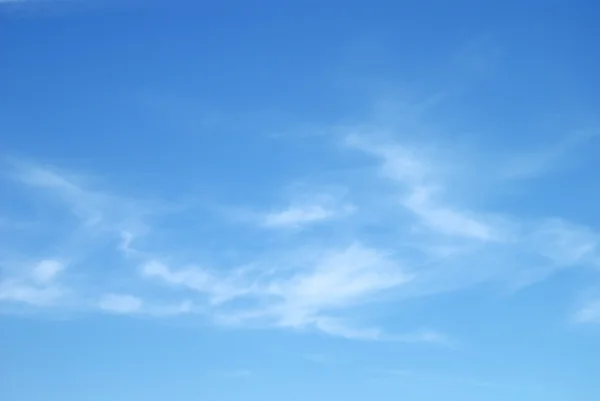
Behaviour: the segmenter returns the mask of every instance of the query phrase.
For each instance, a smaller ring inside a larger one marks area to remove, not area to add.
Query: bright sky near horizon
[[[600,399],[600,48],[600,3],[589,0],[425,1],[182,1],[0,0],[0,399],[8,401],[403,401],[591,401]]]

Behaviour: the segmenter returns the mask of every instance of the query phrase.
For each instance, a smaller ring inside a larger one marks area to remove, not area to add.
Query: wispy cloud
[[[285,209],[271,212],[263,216],[262,223],[265,227],[291,227],[296,228],[302,225],[314,223],[334,218],[351,213],[353,209],[351,206],[346,206],[341,210],[337,210],[329,208],[317,204],[315,205],[291,206]]]
[[[313,328],[329,334],[355,339],[376,340],[389,337],[378,329],[354,327],[339,316],[340,312],[374,298],[383,292],[411,281],[411,276],[403,271],[402,267],[378,251],[355,244],[346,248],[317,254],[307,260],[305,265],[288,274],[277,274],[277,268],[272,275],[253,274],[249,276],[247,271],[237,269],[224,276],[219,276],[207,270],[196,267],[175,270],[155,261],[147,262],[140,271],[144,277],[159,280],[170,286],[178,286],[207,296],[222,324],[239,325],[258,323],[297,329]],[[432,336],[412,336],[400,337],[396,340],[417,341],[438,341]],[[245,303],[233,302],[242,299]],[[229,306],[231,302],[238,306]]]
[[[8,279],[0,281],[0,301],[18,302],[36,306],[49,306],[53,304],[62,297],[64,293],[59,287],[51,286],[36,286],[11,279]]]
[[[3,298],[30,304],[43,305],[56,304],[68,294],[74,303],[86,304],[96,278],[94,269],[89,268],[96,264],[91,256],[108,244],[114,243],[113,250],[129,257],[134,253],[133,241],[147,233],[148,227],[145,220],[152,210],[145,202],[124,197],[98,189],[90,189],[93,180],[89,177],[65,172],[51,166],[45,166],[22,160],[9,159],[7,164],[6,175],[16,186],[9,189],[18,197],[17,201],[33,199],[36,208],[30,214],[40,220],[19,228],[19,232],[41,232],[44,236],[35,240],[40,246],[31,248],[26,242],[17,249],[11,249],[11,254],[21,250],[22,256],[6,262],[1,267],[7,279],[2,281]],[[27,268],[28,261],[44,248],[57,249],[62,255],[66,255],[69,263],[88,266],[87,273],[89,277],[79,277],[77,281],[82,288],[72,288],[63,280],[59,280],[66,272],[66,262],[61,259],[44,259],[32,268]],[[43,211],[38,218],[36,209]]]
[[[510,281],[515,288],[521,288],[546,278],[554,272],[567,267],[582,266],[597,266],[600,259],[598,249],[598,233],[590,228],[558,218],[523,219],[516,214],[498,213],[477,210],[464,202],[459,207],[445,198],[461,198],[452,192],[454,182],[446,172],[455,166],[445,164],[442,158],[436,159],[434,153],[414,145],[403,145],[393,140],[385,139],[374,140],[354,133],[345,140],[346,145],[372,156],[379,160],[378,169],[381,177],[399,185],[392,189],[400,200],[397,206],[410,213],[414,219],[407,224],[416,224],[427,229],[429,233],[419,230],[419,236],[404,233],[404,239],[416,242],[426,258],[430,258],[429,278],[443,277],[447,285],[439,285],[441,280],[433,279],[435,286],[424,291],[438,291],[443,288],[455,289],[485,280],[496,278]],[[488,261],[486,269],[473,265],[484,260]],[[456,264],[460,264],[459,270],[447,269]],[[510,264],[512,268],[502,267],[503,263]],[[420,286],[426,289],[431,283]],[[437,253],[438,249],[450,251]]]
[[[65,268],[64,264],[58,261],[54,260],[43,260],[34,268],[33,273],[33,278],[36,282],[41,283],[46,283],[56,277]]]
[[[402,203],[408,209],[421,219],[424,224],[437,231],[447,235],[455,235],[487,241],[498,237],[494,228],[483,220],[483,219],[468,215],[467,213],[436,203],[433,197],[434,189],[423,187],[412,188],[411,192]]]
[[[109,243],[115,250],[125,257],[134,258],[141,256],[135,246],[135,242],[146,237],[151,229],[151,222],[154,217],[170,213],[174,208],[170,202],[154,202],[122,195],[104,188],[101,179],[81,173],[76,174],[48,165],[35,164],[29,161],[9,159],[7,177],[18,186],[11,191],[21,194],[22,199],[33,199],[37,209],[43,211],[46,220],[42,222],[38,220],[32,222],[33,229],[47,232],[53,248],[59,248],[72,262],[89,263],[89,254]]]
[[[235,277],[239,275],[235,273],[224,276],[219,276],[215,273],[198,267],[189,267],[181,269],[172,269],[164,264],[154,260],[150,260],[141,266],[141,273],[142,277],[161,281],[168,285],[188,289],[200,293],[208,295],[211,304],[219,304],[248,294],[254,292],[253,288],[248,284],[240,281],[241,277]]]
[[[61,300],[67,294],[67,289],[57,281],[57,276],[64,270],[65,265],[58,261],[49,259],[40,261],[31,268],[22,265],[18,272],[11,277],[0,277],[0,300],[11,302],[15,302],[38,306],[52,306]]]
[[[98,305],[99,309],[107,312],[121,314],[129,314],[141,311],[144,302],[139,298],[131,295],[115,294],[106,294],[99,300]]]
[[[82,222],[83,226],[96,230],[100,229],[113,232],[119,235],[125,231],[131,236],[133,231],[143,231],[145,227],[142,222],[143,216],[148,213],[148,207],[144,207],[143,202],[126,198],[113,194],[108,191],[94,190],[88,188],[87,181],[94,181],[89,177],[63,172],[51,166],[42,166],[22,161],[12,162],[12,177],[17,183],[34,190],[38,190],[43,195],[48,196],[50,201],[59,201],[69,208],[70,212]]]
[[[199,315],[217,324],[241,327],[256,326],[319,332],[352,340],[451,343],[449,339],[434,330],[418,328],[395,334],[354,312],[394,302],[400,306],[403,299],[456,290],[494,280],[521,288],[543,279],[562,268],[599,265],[599,234],[592,228],[556,217],[523,217],[517,212],[497,211],[469,201],[463,191],[478,191],[474,183],[470,188],[456,164],[465,164],[466,155],[456,162],[450,148],[445,153],[400,136],[393,124],[375,129],[368,124],[358,124],[354,127],[330,128],[341,137],[336,153],[371,160],[371,165],[359,164],[361,180],[350,174],[329,183],[330,188],[345,188],[336,192],[308,186],[294,191],[274,208],[277,200],[246,208],[253,211],[243,224],[225,224],[219,246],[237,248],[244,256],[233,261],[224,251],[203,249],[204,239],[185,218],[171,221],[162,208],[112,190],[104,181],[70,173],[51,167],[19,161],[10,164],[9,174],[25,198],[37,200],[42,206],[59,205],[59,219],[53,213],[44,215],[46,231],[60,226],[62,232],[48,234],[53,249],[65,258],[45,259],[40,250],[23,248],[23,253],[34,252],[40,262],[23,274],[3,267],[4,276],[0,282],[0,300],[35,305],[55,305],[67,291],[72,302],[106,313],[150,316]],[[98,268],[97,254],[116,256],[122,269]],[[68,280],[74,277],[63,260],[78,264],[77,280]],[[197,223],[199,210],[185,210],[184,215]],[[76,223],[65,228],[57,223],[69,215]],[[489,175],[499,186],[506,179]],[[478,172],[486,178],[491,170]],[[581,316],[592,316],[591,308]]]
[[[137,296],[129,294],[108,293],[101,296],[95,305],[99,310],[107,313],[125,315],[130,315],[135,314],[150,317],[163,317],[163,318],[197,313],[201,311],[191,301],[186,300],[176,303],[167,303],[155,301],[148,302]]]
[[[293,200],[285,207],[274,209],[258,215],[258,220],[260,225],[267,228],[299,228],[307,226],[348,217],[356,211],[356,207],[352,203],[345,201],[340,197],[326,192],[321,192],[317,190],[315,193],[295,195]]]
[[[353,134],[346,137],[345,143],[352,148],[369,154],[379,159],[381,164],[380,171],[382,175],[396,182],[402,186],[399,190],[400,204],[420,219],[421,223],[438,232],[447,235],[465,237],[485,241],[499,239],[501,234],[498,229],[483,217],[473,212],[469,213],[452,206],[441,200],[445,187],[439,170],[443,167],[434,164],[423,155],[424,151],[401,145],[394,141],[374,141],[369,139],[364,135]],[[487,220],[493,220],[489,216]]]

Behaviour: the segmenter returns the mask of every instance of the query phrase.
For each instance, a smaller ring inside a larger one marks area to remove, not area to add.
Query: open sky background
[[[366,401],[592,401],[600,398],[600,182],[600,3],[590,0],[323,1],[168,1],[4,0],[0,2],[0,399],[8,401]]]

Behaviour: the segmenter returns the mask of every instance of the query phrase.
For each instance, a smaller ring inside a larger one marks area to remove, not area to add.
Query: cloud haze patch
[[[105,294],[98,302],[98,308],[103,311],[119,314],[132,314],[142,310],[143,302],[140,298],[131,295],[117,294]]]
[[[66,267],[64,263],[51,259],[45,259],[33,264],[33,266],[29,266],[26,262],[17,269],[8,269],[2,268],[0,272],[6,271],[0,278],[0,300],[13,303],[20,303],[40,307],[48,307],[53,306],[60,302],[67,294],[68,290],[64,285],[59,282],[59,276]]]
[[[65,267],[63,263],[55,260],[43,260],[34,267],[33,272],[33,278],[35,282],[41,283],[45,283],[51,280],[63,271]]]

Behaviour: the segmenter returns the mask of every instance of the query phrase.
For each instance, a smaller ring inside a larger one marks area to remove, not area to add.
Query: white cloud
[[[118,243],[115,249],[124,254],[130,263],[140,263],[139,274],[144,280],[142,285],[154,285],[159,292],[163,287],[193,300],[170,304],[148,302],[130,295],[106,294],[95,305],[100,309],[112,313],[169,316],[201,312],[217,322],[242,326],[255,325],[318,331],[341,337],[364,340],[446,342],[444,336],[433,331],[393,334],[352,319],[352,308],[413,294],[435,293],[442,290],[462,288],[482,280],[492,279],[501,272],[482,272],[473,262],[481,256],[489,259],[493,254],[480,254],[488,248],[473,247],[470,242],[498,244],[498,257],[516,252],[511,247],[529,251],[552,262],[548,270],[530,277],[542,277],[555,269],[554,265],[576,265],[597,259],[597,235],[591,230],[556,219],[526,227],[522,224],[512,234],[520,236],[506,238],[504,229],[512,221],[455,207],[442,201],[449,183],[437,171],[441,169],[417,151],[389,142],[379,144],[356,136],[346,141],[352,146],[377,157],[384,177],[397,185],[392,189],[402,199],[393,206],[406,211],[433,235],[413,237],[408,229],[398,236],[396,242],[416,241],[417,257],[414,253],[403,262],[398,249],[364,245],[357,241],[350,245],[332,245],[326,242],[305,255],[276,248],[236,268],[204,268],[190,263],[179,267],[160,262],[162,254],[169,261],[169,249],[141,252],[135,247],[133,230],[142,225],[135,211],[133,221],[126,213],[135,210],[136,201],[88,189],[67,175],[35,167],[20,170],[19,181],[28,186],[45,189],[62,199],[81,220],[85,228],[108,236]],[[262,215],[264,225],[291,227],[348,216],[356,209],[341,197],[320,194],[295,198],[288,208]],[[49,286],[65,269],[59,261],[47,259],[34,266],[29,281],[3,282],[1,298],[39,305],[55,302],[62,295],[57,286]],[[382,215],[385,226],[407,225],[407,221]],[[439,254],[439,249],[452,251]]]
[[[318,192],[310,195],[304,194],[298,196],[286,207],[270,211],[259,216],[260,224],[265,227],[272,228],[298,228],[304,226],[327,221],[339,219],[352,215],[356,210],[355,206],[340,199],[332,194]]]
[[[424,184],[428,177],[432,174],[431,168],[417,150],[402,146],[393,141],[383,141],[378,142],[372,139],[366,139],[367,135],[351,134],[344,138],[344,144],[349,147],[372,155],[381,159],[382,163],[382,173],[386,176],[394,180],[410,185],[415,185]]]
[[[379,295],[384,291],[408,283],[412,277],[404,269],[379,251],[356,244],[346,248],[322,252],[307,260],[306,265],[279,277],[265,276],[253,276],[247,277],[238,270],[231,270],[228,275],[218,276],[204,269],[188,268],[176,270],[156,261],[150,261],[142,266],[141,273],[143,277],[159,280],[171,286],[178,286],[209,296],[213,307],[223,306],[217,312],[221,322],[240,324],[256,321],[280,327],[301,328],[313,327],[328,333],[353,338],[376,339],[382,336],[379,332],[349,327],[329,314],[350,308]],[[227,303],[241,298],[246,301],[232,310]]]
[[[107,312],[119,314],[128,314],[135,313],[140,311],[143,305],[143,301],[139,298],[131,295],[113,294],[107,294],[102,297],[98,303],[98,307],[102,310]]]
[[[497,239],[499,235],[496,228],[482,218],[476,217],[476,213],[468,213],[441,202],[441,193],[445,190],[440,172],[443,168],[434,166],[418,149],[412,149],[392,141],[386,141],[379,143],[354,133],[346,138],[345,144],[353,148],[376,157],[380,160],[382,173],[386,177],[402,185],[399,191],[401,198],[401,205],[411,212],[426,226],[435,231],[445,235],[470,238],[485,241]]]
[[[544,278],[556,270],[567,266],[598,265],[598,234],[588,228],[559,219],[521,220],[518,215],[500,215],[475,208],[456,188],[449,166],[425,148],[395,140],[378,140],[367,132],[356,130],[359,134],[345,135],[345,145],[376,160],[376,169],[363,169],[366,180],[351,178],[332,184],[345,189],[342,196],[334,191],[297,191],[278,208],[264,207],[250,216],[251,230],[267,227],[245,243],[238,242],[237,228],[224,227],[225,234],[217,240],[223,248],[238,248],[242,256],[232,263],[225,251],[202,248],[207,239],[194,230],[198,217],[193,215],[194,224],[181,219],[171,226],[150,225],[147,216],[153,211],[143,202],[92,187],[89,180],[49,168],[19,163],[15,165],[17,182],[26,188],[40,190],[45,201],[55,199],[80,222],[74,231],[74,237],[86,236],[84,246],[70,247],[64,254],[71,263],[69,250],[80,252],[84,261],[93,263],[93,244],[111,245],[127,267],[135,266],[139,269],[123,269],[129,276],[118,283],[132,283],[125,289],[141,296],[108,293],[89,302],[90,293],[104,293],[106,280],[97,280],[99,288],[81,288],[81,303],[110,313],[167,316],[199,313],[220,324],[273,327],[320,332],[350,339],[389,341],[449,343],[442,334],[429,330],[389,333],[354,313],[357,308],[369,308],[384,302],[460,289],[489,280],[513,280],[525,285]],[[43,305],[55,303],[64,294],[56,281],[70,274],[58,260],[46,259],[33,268],[27,277],[16,276],[0,282],[0,299]],[[580,312],[579,321],[594,320],[594,305]],[[105,270],[89,268],[89,278],[92,283]],[[325,229],[308,231],[275,229],[317,226]],[[139,240],[143,233],[155,241],[143,248]],[[159,299],[186,299],[181,302],[158,302]],[[336,223],[344,229],[328,229]],[[198,258],[209,263],[197,263]]]
[[[39,283],[45,283],[50,281],[54,279],[65,268],[64,264],[58,261],[54,260],[43,260],[34,268],[32,276],[34,280]]]
[[[47,259],[39,262],[32,267],[23,270],[29,270],[28,274],[19,274],[18,270],[12,274],[5,273],[5,277],[0,279],[0,300],[21,303],[36,306],[50,306],[55,304],[66,295],[68,289],[56,282],[57,275],[64,270],[65,266],[63,263],[51,259]]]
[[[263,225],[267,227],[297,227],[301,225],[326,220],[335,216],[336,212],[330,209],[327,209],[320,205],[309,205],[305,206],[293,206],[281,211],[276,211],[266,214],[263,219]]]
[[[412,276],[405,272],[402,267],[377,250],[355,244],[346,248],[322,252],[307,260],[307,265],[281,276],[245,276],[238,270],[229,271],[229,275],[220,277],[198,268],[175,270],[155,261],[147,262],[141,269],[142,276],[160,280],[166,284],[186,288],[209,296],[219,322],[238,325],[256,322],[273,326],[301,329],[314,328],[329,334],[350,338],[375,340],[384,338],[384,334],[380,330],[351,327],[336,316],[348,309],[375,298],[385,291],[410,282]],[[229,304],[238,299],[244,299],[243,303]],[[428,342],[432,338],[423,339]]]
[[[254,291],[250,285],[245,283],[239,283],[234,275],[226,277],[219,277],[207,270],[196,267],[190,267],[178,270],[173,270],[164,264],[154,260],[150,260],[141,267],[141,273],[143,277],[160,280],[169,285],[183,287],[209,296],[212,304],[219,304]]]
[[[446,235],[466,237],[485,241],[492,240],[497,237],[495,229],[480,219],[470,216],[465,213],[451,208],[447,206],[437,205],[432,201],[432,189],[423,187],[415,187],[405,200],[403,201],[403,205],[421,219],[424,224],[437,231]]]
[[[22,303],[40,307],[45,306],[50,306],[56,303],[64,295],[64,291],[59,286],[48,286],[40,287],[11,279],[0,281],[0,301],[5,301]]]
[[[431,343],[443,345],[449,345],[450,341],[446,336],[433,330],[422,330],[400,334],[394,334],[386,333],[378,328],[369,328],[349,326],[339,319],[323,318],[316,319],[315,325],[319,330],[327,334],[353,340],[383,341],[392,342],[417,343]]]
[[[314,268],[305,273],[301,273],[284,282],[272,284],[269,288],[271,292],[283,298],[286,309],[304,313],[326,309],[348,306],[375,293],[401,285],[411,280],[410,275],[405,272],[401,266],[392,261],[384,254],[376,250],[354,244],[345,249],[338,250],[324,254],[316,263]]]

